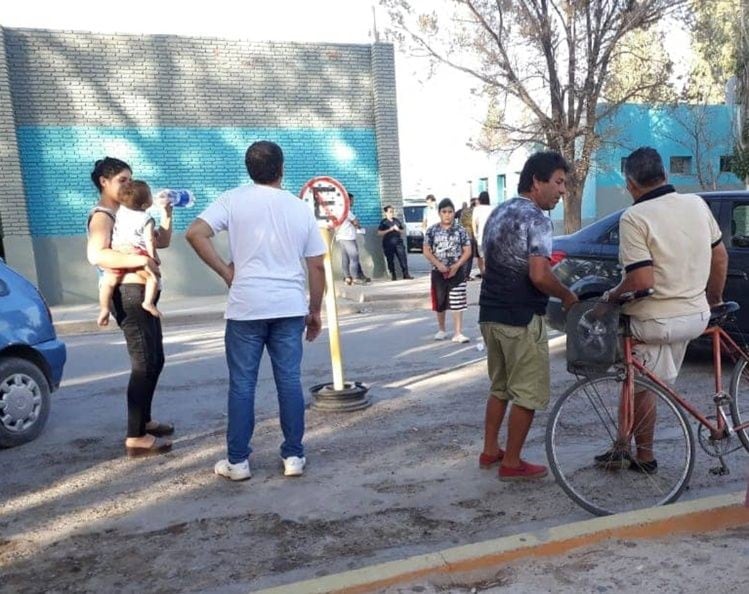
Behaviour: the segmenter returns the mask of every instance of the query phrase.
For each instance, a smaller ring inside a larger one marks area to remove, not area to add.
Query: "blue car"
[[[40,434],[48,418],[51,404],[49,395],[59,388],[66,359],[66,345],[57,339],[49,308],[37,289],[28,281],[0,260],[0,447],[6,448],[16,446],[32,440]]]

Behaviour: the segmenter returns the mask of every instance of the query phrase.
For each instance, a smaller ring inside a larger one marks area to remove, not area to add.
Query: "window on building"
[[[749,204],[739,204],[734,206],[731,227],[731,242],[734,247],[749,248]]]
[[[721,155],[720,158],[719,172],[732,172],[733,159],[733,155]]]
[[[670,173],[677,174],[690,175],[692,171],[692,156],[672,156],[670,159]]]
[[[479,178],[478,183],[478,191],[480,192],[489,190],[488,189],[488,178],[484,177],[483,178]]]
[[[503,202],[506,198],[506,177],[503,173],[497,176],[497,198],[496,198],[498,202]]]

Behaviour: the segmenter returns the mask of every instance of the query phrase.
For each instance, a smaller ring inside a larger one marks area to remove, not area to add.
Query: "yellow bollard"
[[[320,231],[327,248],[324,259],[324,263],[326,286],[325,302],[329,336],[330,349],[333,378],[333,389],[341,392],[344,388],[343,368],[340,342],[340,337],[333,270],[331,258],[332,250],[332,234],[330,229],[321,227]]]

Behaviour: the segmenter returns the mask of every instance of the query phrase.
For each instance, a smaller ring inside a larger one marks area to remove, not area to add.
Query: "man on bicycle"
[[[552,209],[566,192],[566,175],[570,168],[561,155],[555,152],[538,152],[527,160],[520,175],[518,190],[519,196],[505,202],[493,211],[486,222],[483,234],[483,250],[485,262],[481,285],[479,322],[487,351],[487,360],[491,389],[486,408],[484,449],[479,458],[479,467],[486,468],[500,462],[499,480],[534,479],[547,475],[547,466],[525,462],[520,455],[536,410],[544,410],[548,405],[550,394],[549,354],[544,316],[550,295],[560,298],[565,309],[577,301],[577,297],[553,275],[550,264],[552,237],[552,222],[543,211]],[[510,400],[513,404],[509,416],[505,451],[499,448],[498,433]]]
[[[681,367],[688,343],[703,333],[710,319],[710,307],[721,303],[726,276],[728,256],[721,239],[721,231],[705,201],[695,194],[679,194],[667,181],[662,159],[655,149],[642,146],[627,157],[624,164],[626,186],[635,203],[622,214],[619,226],[620,243],[619,259],[624,271],[624,278],[615,288],[605,293],[602,300],[614,302],[625,292],[653,289],[651,296],[625,304],[622,311],[630,316],[633,336],[639,343],[632,352],[651,371],[665,382],[674,383]],[[649,390],[635,393],[634,418],[636,457],[631,457],[628,444],[622,444],[594,458],[601,466],[618,465],[628,461],[630,470],[651,474],[657,472],[657,461],[652,448],[656,418],[655,397]]]

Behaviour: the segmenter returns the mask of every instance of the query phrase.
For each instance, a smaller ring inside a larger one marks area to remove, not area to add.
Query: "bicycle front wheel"
[[[747,360],[743,358],[736,363],[732,374],[730,386],[731,404],[731,413],[734,426],[739,426],[743,423],[749,422],[749,369],[747,365]],[[744,447],[749,451],[749,427],[735,431]]]
[[[653,473],[637,472],[638,466],[625,460],[614,469],[610,463],[606,468],[596,463],[595,457],[612,449],[618,438],[618,418],[623,379],[614,373],[582,380],[571,387],[554,405],[547,428],[546,445],[548,460],[557,482],[576,503],[595,515],[606,515],[670,503],[679,497],[687,485],[693,469],[695,448],[692,431],[683,413],[665,392],[649,381],[639,378],[635,379],[635,393],[645,390],[654,393],[656,405],[636,420],[632,433],[641,434],[649,424],[654,427],[652,446],[658,469]],[[634,438],[629,446],[634,455]]]

